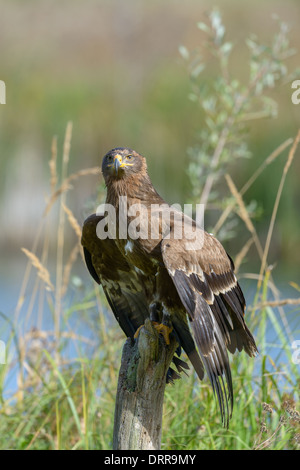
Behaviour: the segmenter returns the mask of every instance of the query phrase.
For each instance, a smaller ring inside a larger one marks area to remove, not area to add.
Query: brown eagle
[[[232,353],[244,350],[251,357],[258,353],[255,341],[244,320],[245,300],[235,275],[233,262],[219,241],[203,230],[191,219],[167,204],[155,190],[149,177],[145,158],[131,148],[114,148],[103,157],[102,171],[107,189],[107,199],[101,213],[93,214],[84,221],[82,236],[82,242],[87,267],[94,280],[102,286],[112,311],[127,337],[133,338],[149,316],[155,327],[164,337],[167,345],[170,334],[174,334],[178,343],[188,356],[199,378],[203,379],[205,369],[218,400],[223,424],[228,427],[233,405],[233,391],[231,374],[227,350]],[[174,357],[175,363],[180,371],[185,363]]]

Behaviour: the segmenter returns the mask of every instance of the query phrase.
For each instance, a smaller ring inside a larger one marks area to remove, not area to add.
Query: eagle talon
[[[139,335],[141,328],[145,325],[141,325],[136,331],[134,335],[134,339],[137,339]]]
[[[170,327],[162,323],[158,323],[158,322],[153,321],[151,322],[153,326],[159,334],[162,334],[167,345],[171,344],[170,343],[170,339],[169,336],[173,329],[173,327]],[[145,325],[141,325],[136,331],[134,335],[134,339],[137,339],[140,333],[141,328]]]
[[[169,336],[173,329],[173,327],[170,327],[162,323],[160,324],[156,323],[158,322],[153,322],[153,325],[157,332],[163,336],[166,344],[168,345],[170,344],[170,340]]]

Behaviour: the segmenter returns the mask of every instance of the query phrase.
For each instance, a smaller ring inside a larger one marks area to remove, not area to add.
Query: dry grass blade
[[[15,323],[18,324],[19,315],[24,301],[25,291],[29,280],[32,264],[30,261],[28,261],[23,279],[18,299],[15,311]],[[35,238],[33,242],[31,252],[33,252],[36,250],[42,231],[42,227],[43,225],[41,220],[40,222],[36,232]]]
[[[300,140],[300,130],[299,130],[291,148],[288,157],[287,161],[284,168],[277,193],[276,198],[274,205],[270,223],[267,236],[265,247],[263,254],[260,272],[261,276],[265,270],[267,262],[267,257],[269,250],[272,236],[276,217],[281,196],[287,173],[293,160],[296,150]],[[259,288],[261,285],[261,281],[259,281],[258,286]]]
[[[81,256],[84,261],[84,256],[82,247],[81,242],[82,231],[81,227],[78,222],[73,213],[65,204],[61,204],[64,210],[68,217],[69,222],[75,233],[78,239],[77,247],[76,256],[75,255],[75,249],[73,249],[74,253],[72,257],[72,252],[65,268],[65,271],[67,268],[70,262],[74,263],[77,257],[78,251],[80,251]],[[72,265],[70,265],[69,268],[71,270]],[[75,258],[73,261],[74,256]]]
[[[27,249],[25,248],[20,249],[23,251],[30,260],[33,266],[37,269],[38,275],[44,282],[46,285],[50,290],[54,290],[54,287],[50,279],[50,275],[49,272],[46,267],[43,266],[41,262],[36,255]]]
[[[60,195],[69,190],[72,189],[72,185],[69,183],[77,179],[82,176],[96,175],[100,175],[100,171],[99,167],[91,167],[93,168],[84,169],[72,174],[68,177],[64,179],[63,183],[61,185],[52,195],[49,201],[48,202],[44,212],[44,217],[48,214],[51,208]]]
[[[76,243],[76,244],[72,250],[68,260],[65,266],[63,274],[63,279],[62,294],[61,292],[62,297],[64,296],[67,290],[69,283],[70,276],[72,267],[76,260],[80,247],[78,243]]]
[[[64,204],[62,204],[63,209],[67,215],[70,224],[77,236],[80,244],[82,232],[79,224],[72,211]]]
[[[64,236],[64,211],[63,206],[65,202],[66,194],[67,193],[63,192],[61,198],[61,202],[59,210],[59,221],[57,235],[57,245],[56,268],[56,280],[55,303],[54,318],[56,338],[58,344],[59,340],[60,330],[60,319],[61,311],[62,291],[63,265]],[[62,181],[64,182],[67,176],[67,172],[69,159],[69,155],[71,143],[72,131],[72,124],[70,121],[67,126],[65,136],[63,149],[62,168]],[[56,353],[57,365],[59,362],[59,355],[57,349]]]
[[[289,138],[272,152],[267,158],[248,180],[239,192],[242,197],[256,180],[266,167],[274,161],[293,141],[293,139]],[[222,213],[213,230],[213,233],[216,235],[232,211],[235,205],[235,201],[234,203],[228,205]]]
[[[263,250],[259,240],[254,226],[250,218],[244,203],[241,195],[238,191],[230,175],[226,174],[225,176],[228,186],[238,205],[239,209],[239,215],[244,222],[249,231],[252,235],[255,244],[260,257],[262,258],[263,254]]]
[[[65,181],[68,183],[79,178],[80,176],[95,175],[100,175],[101,173],[100,168],[98,167],[94,167],[90,168],[84,169],[78,171],[78,172],[71,174]]]
[[[53,194],[54,193],[57,182],[58,181],[56,164],[57,160],[57,138],[53,137],[51,149],[51,158],[49,162],[50,174],[50,180],[51,194]]]
[[[63,160],[62,165],[63,163],[63,169],[67,170],[67,166],[69,162],[69,158],[71,145],[72,131],[73,126],[72,122],[68,122],[65,135],[63,151]],[[66,176],[66,172],[65,174],[62,176]]]
[[[265,440],[263,442],[259,442],[259,443],[255,445],[254,450],[262,450],[268,448],[273,443],[278,436],[278,434],[283,424],[284,423],[280,422],[279,423],[277,427],[271,436],[270,436]],[[260,440],[261,438],[262,433],[267,431],[267,429],[262,429],[261,431]]]
[[[261,309],[267,307],[278,307],[286,305],[300,305],[300,298],[289,298],[280,300],[273,301],[271,301],[263,302],[256,307]]]
[[[45,217],[47,216],[51,208],[55,202],[59,197],[61,194],[73,188],[71,187],[73,186],[63,183],[60,187],[60,188],[55,191],[52,195],[50,199],[47,204],[43,214],[44,218]]]
[[[251,187],[254,182],[267,166],[274,162],[277,157],[288,147],[293,143],[293,139],[289,138],[273,151],[261,165],[254,173],[250,178],[245,184],[240,191],[241,195],[244,195],[247,190]]]
[[[41,340],[50,342],[51,341],[51,337],[55,337],[55,332],[52,330],[45,330],[31,329],[31,330],[24,334],[24,336],[22,339],[23,343],[25,344],[29,343],[30,340],[35,339],[41,339]],[[61,337],[73,339],[82,342],[86,344],[92,345],[96,344],[94,343],[96,342],[82,335],[80,335],[72,331],[62,331],[61,333]]]
[[[252,236],[245,244],[235,258],[235,271],[238,272],[241,264],[243,260],[247,254],[250,248],[254,241]]]

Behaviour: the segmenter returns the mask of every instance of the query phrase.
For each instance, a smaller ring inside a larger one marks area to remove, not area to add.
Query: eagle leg
[[[170,338],[169,338],[171,331],[172,333],[173,328],[171,320],[170,315],[167,310],[164,307],[163,310],[162,323],[153,323],[154,327],[158,332],[158,333],[162,334],[164,338],[167,345],[171,344],[170,343]]]
[[[153,302],[149,307],[150,316],[150,320],[154,326],[159,324],[159,313],[161,313],[161,304],[157,302]],[[134,335],[134,339],[137,339],[139,335],[141,328],[145,325],[141,325],[136,331]]]
[[[171,327],[162,323],[160,324],[153,322],[153,325],[155,329],[156,329],[158,333],[162,334],[167,345],[171,344],[170,343],[170,338],[169,338],[171,331],[172,333],[173,328],[171,325]]]
[[[159,323],[159,318],[161,318],[161,314],[162,308],[160,303],[158,302],[153,302],[149,307],[150,315],[150,319],[152,323]]]
[[[141,329],[144,325],[144,324],[140,326],[139,326],[136,331],[134,335],[134,339],[137,339],[139,335]]]
[[[157,323],[159,322],[152,321],[153,326],[159,334],[162,334],[164,338],[167,345],[171,344],[170,343],[170,341],[169,336],[173,329],[173,327],[168,326],[162,323]],[[134,335],[134,339],[137,339],[139,335],[141,328],[145,325],[141,325],[136,331]]]
[[[159,334],[162,334],[167,345],[171,344],[169,336],[173,329],[172,323],[171,322],[169,313],[167,311],[163,310],[162,320],[161,324],[159,321],[159,317],[161,317],[162,308],[161,304],[157,302],[153,302],[149,307],[150,313],[150,320],[153,326]],[[141,325],[136,331],[134,335],[134,339],[138,338],[141,328],[145,325]]]

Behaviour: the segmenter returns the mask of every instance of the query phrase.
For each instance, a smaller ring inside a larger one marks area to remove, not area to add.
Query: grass
[[[67,195],[71,188],[65,181],[76,180],[76,176],[62,172],[64,179],[59,185],[56,169],[57,151],[54,144],[50,166],[51,182],[46,214],[42,221],[31,249],[23,249],[28,261],[13,321],[2,315],[9,325],[10,336],[7,342],[8,361],[0,369],[1,414],[0,425],[0,449],[111,449],[113,424],[114,403],[121,349],[125,339],[115,323],[99,289],[93,287],[93,281],[84,283],[71,273],[77,269],[76,259],[80,254],[78,223],[75,216],[67,206]],[[259,273],[245,274],[255,287],[252,303],[247,309],[247,323],[254,330],[261,356],[250,360],[244,353],[231,358],[235,403],[229,431],[223,429],[220,424],[218,408],[208,381],[200,383],[193,373],[183,377],[172,386],[168,386],[165,394],[162,449],[296,449],[299,443],[300,419],[298,408],[300,375],[298,366],[292,362],[292,335],[288,328],[290,315],[299,312],[299,299],[283,299],[278,297],[269,267]],[[50,213],[59,204],[57,231],[57,267],[51,271],[47,266],[49,255],[49,241],[47,235]],[[252,238],[258,237],[247,212],[243,211],[242,195],[230,182],[230,187],[243,221]],[[69,158],[71,127],[69,123],[67,130],[62,165],[67,165]],[[265,247],[257,248],[264,264],[275,220],[273,215]],[[67,220],[74,230],[74,245],[67,248],[66,224]],[[300,134],[291,145],[287,161],[292,162]],[[18,377],[14,391],[8,392],[9,378],[12,373]],[[52,314],[51,328],[45,328],[43,318]],[[94,175],[96,170],[92,168],[81,172],[81,176]],[[34,311],[38,311],[34,328],[29,324]],[[274,332],[274,344],[269,343],[268,334],[271,328]],[[279,357],[269,354],[275,346]],[[286,310],[290,304],[296,304],[290,313]]]

